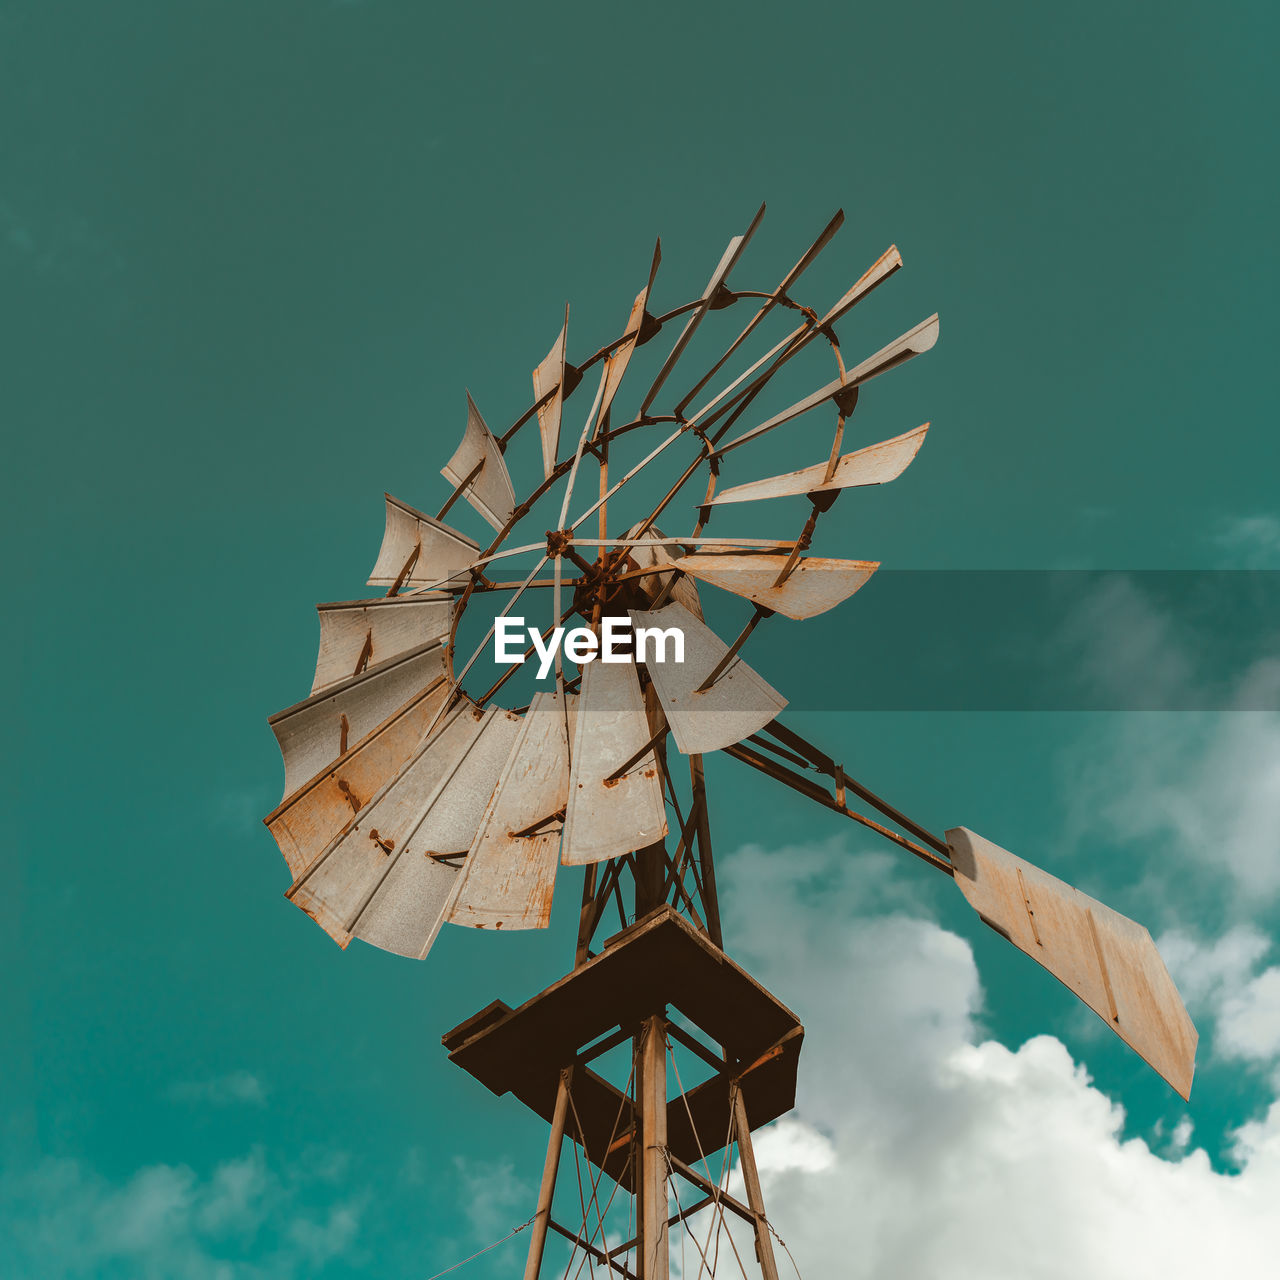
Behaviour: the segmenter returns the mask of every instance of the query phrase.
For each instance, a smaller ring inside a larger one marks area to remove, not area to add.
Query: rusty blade
[[[744,251],[763,217],[766,206],[762,204],[745,233],[731,240],[700,298],[698,306],[694,308],[680,335],[650,388],[640,408],[641,416],[646,413],[672,371],[686,347],[727,281],[729,275]]]
[[[933,347],[937,340],[939,329],[939,319],[936,313],[839,378],[823,387],[771,418],[718,448],[717,454],[721,455],[758,436],[800,415],[861,385]]]
[[[830,480],[824,482],[828,464],[825,460],[804,469],[731,487],[699,506],[708,506],[883,484],[897,478],[914,459],[931,424],[926,423],[909,432],[841,456]]]
[[[787,701],[740,658],[735,658],[710,688],[699,694],[698,687],[725,655],[729,647],[709,628],[680,604],[672,603],[656,611],[630,611],[634,628],[678,628],[684,635],[684,662],[671,661],[671,645],[667,650],[667,661],[645,663],[678,748],[683,754],[703,754],[726,747],[756,733],[780,713]]]
[[[568,782],[568,743],[565,696],[557,690],[535,695],[466,859],[465,872],[445,917],[452,923],[479,928],[512,929],[545,928],[549,923]]]
[[[676,407],[676,413],[682,413],[685,407],[712,378],[756,328],[784,298],[788,298],[788,291],[819,255],[843,224],[844,218],[843,210],[837,210],[824,229],[782,280],[772,294],[756,312],[719,359],[690,390]]]
[[[398,772],[369,800],[296,880],[286,895],[345,948],[352,935],[352,927],[395,863],[404,855],[413,837],[480,736],[486,714],[465,701],[450,709],[440,726],[419,745]],[[441,908],[454,879],[449,873],[446,891],[439,895]],[[483,798],[475,807],[476,822],[483,807]],[[465,833],[456,840],[465,848]]]
[[[786,580],[779,586],[773,585],[790,559],[786,555],[722,555],[695,553],[682,558],[678,564],[685,573],[702,581],[746,598],[770,610],[798,620],[816,616],[838,605],[857,591],[879,567],[879,562],[811,557],[800,557]]]
[[[497,530],[502,531],[515,508],[515,494],[501,449],[467,390],[467,424],[462,441],[441,474],[457,489],[465,484],[462,495],[483,518]]]
[[[606,359],[602,395],[597,421],[604,422],[625,373],[632,354],[638,344],[638,340],[643,324],[649,298],[661,259],[661,243],[659,238],[655,246],[647,283],[634,300],[622,341]]]
[[[432,639],[445,640],[449,633],[452,607],[451,598],[443,593],[429,593],[406,597],[385,597],[369,600],[317,604],[320,626],[320,645],[312,694],[317,693],[364,669],[385,661]]]
[[[549,353],[533,371],[532,375],[535,397],[540,400],[554,390],[550,399],[537,410],[543,455],[544,478],[549,478],[556,465],[560,429],[563,406],[566,369],[567,331],[570,307],[566,303],[563,327]]]
[[[1198,1035],[1147,929],[966,828],[946,831],[957,885],[985,922],[1055,975],[1185,1098],[1189,1097]]]
[[[462,869],[461,860],[447,856],[469,848],[520,728],[520,717],[493,706],[485,712],[477,734],[431,800],[421,821],[393,850],[384,875],[350,927],[353,935],[377,947],[412,958],[425,958],[437,934]]]
[[[624,855],[655,843],[667,833],[668,825],[656,758],[652,749],[635,762],[619,780],[606,781],[617,768],[633,758],[652,737],[636,667],[629,661],[618,663],[594,661],[584,665],[573,740],[561,860],[564,865],[582,865]]]
[[[300,875],[365,804],[396,774],[435,719],[451,689],[443,675],[363,737],[331,765],[280,804],[264,821],[277,843],[294,878]]]
[[[423,689],[447,674],[445,648],[435,639],[333,685],[303,701],[269,717],[268,722],[278,742],[285,765],[284,796],[291,795]]]
[[[377,561],[367,584],[374,586],[390,586],[398,582],[403,586],[430,586],[444,581],[470,564],[480,552],[479,545],[459,532],[386,493],[386,523],[384,537]],[[401,577],[416,548],[420,548],[407,576]]]
[[[637,588],[651,604],[660,599],[667,599],[681,605],[700,621],[704,618],[695,582],[681,574],[669,588],[673,573],[658,573],[640,577],[636,581]],[[685,555],[683,548],[676,543],[661,543],[657,545],[642,544],[629,546],[629,559],[640,569],[649,569],[666,562],[676,563]],[[665,536],[655,525],[648,532],[660,540]],[[630,539],[641,525],[632,526],[623,537]]]
[[[817,327],[819,331],[840,319],[855,305],[903,266],[903,261],[896,246],[891,245],[871,267],[865,272],[821,319]]]

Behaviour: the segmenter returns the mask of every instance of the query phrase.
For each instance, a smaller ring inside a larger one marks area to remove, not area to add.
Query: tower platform
[[[669,905],[664,905],[605,942],[602,952],[514,1010],[498,1000],[442,1037],[451,1059],[500,1096],[509,1092],[549,1122],[554,1114],[560,1072],[571,1067],[572,1110],[565,1129],[594,1164],[630,1191],[634,1162],[627,1163],[636,1120],[633,1100],[588,1067],[587,1062],[627,1039],[644,1018],[674,1010],[721,1048],[720,1056],[705,1048],[697,1055],[717,1068],[712,1076],[667,1104],[667,1149],[687,1165],[723,1147],[731,1126],[731,1083],[737,1081],[753,1130],[794,1107],[798,1058],[804,1032],[800,1019]],[[676,1040],[694,1049],[693,1039],[673,1021],[668,1030]]]

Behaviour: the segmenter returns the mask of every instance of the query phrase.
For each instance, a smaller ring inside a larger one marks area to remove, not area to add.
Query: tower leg
[[[568,1071],[561,1073],[551,1125],[551,1130],[540,1188],[537,1211],[533,1224],[528,1257],[523,1280],[538,1280],[550,1221],[552,1204],[566,1123],[569,1102]]]
[[[765,1280],[778,1280],[778,1274],[767,1222],[745,1105],[740,1089],[733,1087],[734,1122],[748,1204],[755,1218],[755,1238],[756,1252]]]
[[[667,1165],[665,1154],[667,1141],[666,1053],[665,1018],[658,1013],[644,1020],[639,1039],[639,1064],[637,1096],[639,1101],[641,1139],[639,1193],[639,1280],[669,1280]]]

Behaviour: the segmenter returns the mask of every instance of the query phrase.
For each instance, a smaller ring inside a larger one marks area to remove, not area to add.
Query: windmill
[[[864,386],[934,346],[939,318],[931,316],[857,363],[846,365],[835,325],[903,265],[892,246],[825,312],[798,303],[795,287],[843,223],[839,212],[773,289],[750,291],[729,282],[764,213],[763,205],[744,234],[734,237],[699,295],[659,315],[651,307],[661,245],[619,335],[576,366],[569,361],[569,315],[533,376],[534,402],[502,435],[494,435],[468,392],[463,439],[442,470],[452,492],[434,517],[387,494],[385,536],[368,583],[383,595],[320,606],[320,649],[311,696],[270,718],[285,762],[285,798],[265,820],[294,877],[286,895],[344,948],[354,938],[421,960],[444,924],[507,930],[547,927],[561,867],[583,868],[574,961],[563,978],[513,1009],[497,1000],[442,1037],[450,1058],[498,1095],[511,1094],[551,1125],[525,1277],[541,1275],[551,1234],[569,1241],[569,1267],[645,1280],[666,1278],[675,1231],[697,1250],[692,1265],[714,1275],[722,1236],[737,1268],[776,1280],[775,1234],[766,1214],[750,1134],[793,1107],[803,1024],[723,950],[704,756],[717,751],[870,830],[952,879],[983,921],[1057,977],[1185,1097],[1191,1085],[1197,1034],[1146,929],[965,827],[937,836],[846,773],[841,763],[782,722],[786,699],[742,658],[753,631],[775,614],[805,620],[842,604],[873,577],[877,562],[809,555],[820,518],[845,491],[894,481],[918,454],[929,423],[846,451],[846,430]],[[566,662],[557,650],[554,679],[513,710],[498,700],[522,667],[482,664],[499,622],[536,598],[548,624],[530,633],[529,657],[575,617],[597,638],[617,621],[681,632],[684,661]],[[769,417],[755,407],[777,373],[809,347],[831,353],[834,377]],[[721,486],[749,443],[805,417],[793,437],[797,469]],[[707,535],[715,514],[737,515],[757,502],[801,508],[794,539]],[[700,377],[680,379],[681,361],[705,320],[728,311],[735,333]],[[703,620],[700,590],[722,590],[752,607],[739,632],[726,643]],[[660,502],[619,530],[615,514],[639,477],[675,463]],[[519,498],[507,462],[513,440],[536,422],[531,459],[542,476]],[[566,1139],[578,1174],[580,1216],[552,1212]],[[655,374],[623,382],[639,347],[676,334]],[[460,499],[495,531],[486,546],[445,522]],[[782,319],[782,337],[713,392],[710,385]],[[466,658],[459,627],[489,601],[495,621]],[[594,394],[577,436],[562,437],[571,397],[584,385]],[[537,511],[554,525],[534,542],[515,534]],[[733,1241],[734,1219],[753,1235],[753,1259]],[[800,443],[834,416],[831,443]],[[639,441],[641,456],[623,471],[616,460]],[[590,499],[580,497],[590,468],[599,474]],[[727,1183],[734,1150],[740,1183]]]

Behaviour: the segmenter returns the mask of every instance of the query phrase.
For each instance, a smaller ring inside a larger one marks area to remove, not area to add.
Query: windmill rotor
[[[797,1018],[723,956],[704,756],[717,750],[950,875],[980,918],[1058,978],[1185,1097],[1190,1088],[1197,1034],[1146,929],[963,827],[939,836],[844,773],[842,764],[780,722],[787,698],[743,659],[756,630],[777,615],[801,621],[843,606],[872,582],[879,561],[811,554],[821,518],[844,493],[897,480],[920,453],[929,422],[884,440],[846,441],[865,387],[933,347],[940,328],[936,314],[848,365],[835,326],[903,266],[892,246],[826,311],[798,301],[798,285],[843,224],[839,211],[772,290],[738,289],[735,276],[765,212],[762,205],[744,233],[732,238],[698,296],[657,315],[651,307],[662,257],[660,240],[619,335],[576,364],[570,360],[569,306],[548,353],[532,368],[533,400],[508,429],[495,435],[468,389],[461,440],[440,471],[450,490],[435,516],[386,493],[384,535],[367,582],[382,595],[319,606],[321,643],[310,695],[270,718],[286,766],[283,800],[265,820],[293,877],[286,895],[344,948],[355,938],[407,957],[426,958],[443,924],[498,930],[547,928],[562,867],[582,868],[582,901],[572,972],[515,1011],[498,1002],[444,1037],[451,1056],[498,1093],[510,1091],[553,1125],[526,1280],[538,1276],[549,1230],[635,1280],[602,1244],[606,1215],[570,1234],[550,1213],[562,1136],[573,1138],[594,1170],[635,1194],[639,1229],[628,1251],[642,1280],[665,1278],[666,1184],[677,1173],[751,1224],[765,1277],[777,1277],[757,1178],[744,1206],[707,1180],[706,1151],[736,1146],[744,1172],[755,1172],[749,1132],[792,1106],[802,1028]],[[519,663],[498,672],[482,661],[503,617],[531,621],[525,657],[537,656],[577,618],[596,641],[616,622],[682,635],[683,661],[592,662],[554,648],[554,679],[511,707]],[[819,338],[831,353],[836,376],[767,417],[754,408],[776,376]],[[730,522],[753,513],[753,502],[809,503],[793,538],[733,537]],[[666,1100],[666,1056],[677,1042],[717,1070],[675,1109]],[[765,477],[742,470],[743,447],[769,433],[795,443],[794,469]],[[740,633],[726,641],[706,622],[700,592],[720,591],[752,607]],[[621,1089],[587,1067],[604,1051],[583,1038],[598,1033],[611,1045],[632,1043],[632,1075]],[[733,334],[699,372],[686,372],[720,312],[734,316]],[[640,347],[672,339],[647,383],[638,376]],[[453,526],[469,507],[489,531],[484,542]],[[643,478],[661,497],[619,518]],[[667,1015],[671,1006],[713,1041],[712,1049]],[[595,940],[615,907],[621,932],[601,944]],[[812,443],[816,422],[832,423],[830,442]],[[766,340],[766,325],[785,315],[789,329]],[[513,1045],[529,1059],[527,1072],[512,1070]],[[726,533],[705,532],[718,510]],[[516,440],[532,447],[517,467]]]

